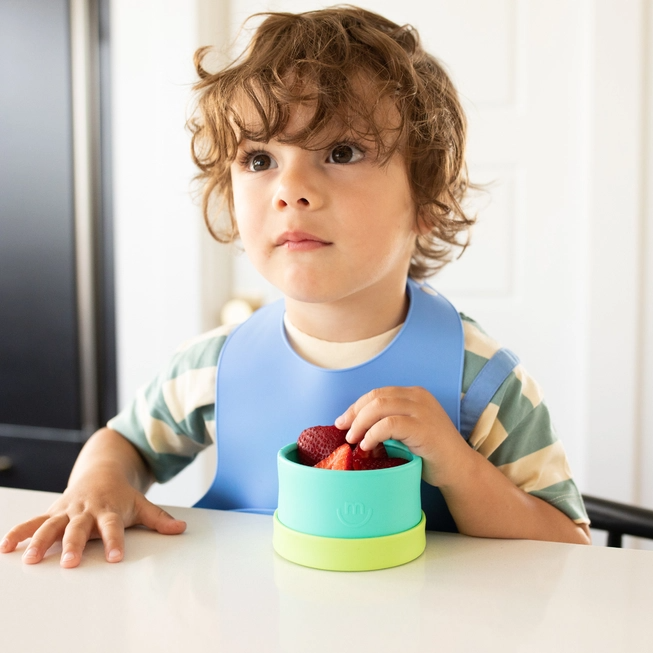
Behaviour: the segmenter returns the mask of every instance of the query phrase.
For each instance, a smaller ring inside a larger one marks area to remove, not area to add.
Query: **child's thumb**
[[[162,534],[179,534],[185,531],[186,527],[186,522],[176,519],[160,507],[145,499],[140,511],[141,521],[143,525]]]

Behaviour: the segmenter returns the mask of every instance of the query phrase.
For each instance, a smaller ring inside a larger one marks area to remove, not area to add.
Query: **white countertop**
[[[186,534],[168,537],[138,528],[127,531],[125,560],[118,564],[106,564],[100,541],[89,542],[81,567],[67,571],[59,567],[60,546],[55,546],[40,565],[22,565],[20,552],[0,556],[0,650],[17,653],[162,651],[287,653],[352,652],[493,652],[648,652],[653,650],[653,552],[525,541],[487,540],[429,532],[425,554],[412,563],[392,569],[359,573],[325,572],[297,566],[279,557],[272,549],[272,517],[195,509],[169,508],[170,513],[189,522]],[[47,509],[54,494],[0,488],[0,537],[13,525]]]

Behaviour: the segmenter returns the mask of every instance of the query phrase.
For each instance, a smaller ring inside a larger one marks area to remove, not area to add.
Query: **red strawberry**
[[[381,441],[374,449],[367,451],[362,450],[359,442],[356,446],[353,452],[353,466],[355,470],[367,468],[363,466],[365,461],[373,459],[387,459],[388,455],[387,451],[383,443]]]
[[[354,469],[361,470],[372,470],[389,468],[405,464],[408,460],[398,457],[389,457],[385,458],[375,458],[359,459],[357,463],[354,461]]]
[[[347,431],[341,430],[333,426],[315,426],[306,429],[301,433],[297,441],[299,462],[304,465],[313,466],[328,456],[339,447],[346,442],[345,438]]]
[[[353,466],[352,462],[353,456],[352,450],[349,444],[345,443],[340,446],[327,457],[316,464],[315,467],[323,469],[340,470],[353,470]]]

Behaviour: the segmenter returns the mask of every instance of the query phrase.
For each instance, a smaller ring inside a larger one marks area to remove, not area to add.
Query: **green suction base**
[[[426,546],[425,529],[426,520],[423,511],[421,520],[416,526],[408,530],[387,536],[364,538],[334,538],[310,535],[288,528],[280,522],[275,511],[274,517],[273,546],[278,554],[296,564],[324,570],[341,571],[366,571],[382,569],[402,565],[415,559],[422,554]]]

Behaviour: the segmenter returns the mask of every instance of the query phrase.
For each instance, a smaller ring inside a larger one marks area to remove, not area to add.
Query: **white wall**
[[[118,1],[111,2],[112,42],[112,88],[114,147],[115,231],[119,387],[119,402],[121,406],[133,395],[138,387],[156,372],[164,359],[179,343],[195,334],[200,329],[199,276],[200,262],[198,241],[201,225],[197,210],[189,200],[189,182],[194,172],[188,153],[188,138],[184,131],[184,120],[193,76],[192,55],[194,48],[195,17],[192,11],[193,3],[184,3],[184,11],[173,11],[175,3],[156,0]]]
[[[466,254],[441,281],[459,303],[486,324],[497,338],[514,347],[544,387],[583,491],[653,507],[653,264],[653,127],[653,11],[648,0],[557,0],[545,3],[531,0],[406,1],[400,5],[381,0],[363,4],[399,22],[412,22],[419,28],[431,50],[446,61],[464,93],[470,116],[470,155],[477,170],[509,181],[497,186],[476,253]],[[120,403],[124,404],[180,341],[211,325],[230,290],[272,294],[242,258],[230,263],[228,251],[209,244],[187,188],[193,172],[183,125],[193,75],[191,54],[199,44],[228,42],[246,15],[267,8],[298,11],[318,6],[308,1],[114,0],[112,6],[114,101],[117,284]],[[212,473],[193,470],[154,497],[170,504],[192,496]],[[487,274],[487,263],[498,250],[512,262]],[[531,287],[554,308],[538,314]],[[555,184],[538,186],[550,171]],[[481,292],[478,287],[484,271],[488,286]],[[532,275],[525,285],[519,266]],[[526,315],[519,329],[513,315]]]
[[[643,24],[646,34],[645,41],[647,49],[644,62],[644,74],[642,78],[645,88],[643,107],[643,117],[642,140],[644,154],[642,168],[641,254],[641,268],[640,275],[642,280],[640,337],[641,345],[639,353],[642,376],[641,392],[639,396],[639,422],[641,445],[638,451],[639,465],[639,495],[635,498],[643,505],[653,508],[653,8],[650,2],[646,4],[646,13]]]
[[[196,171],[190,157],[190,134],[184,129],[195,75],[192,59],[196,47],[220,39],[220,7],[214,3],[201,3],[182,0],[113,0],[111,4],[111,26],[115,249],[119,408],[125,407],[140,386],[151,379],[179,344],[212,326],[217,319],[203,298],[208,292],[218,304],[229,291],[229,266],[222,264],[225,257],[211,251],[215,246],[206,235],[198,204],[191,199],[191,180]],[[150,495],[156,501],[187,504],[198,497],[210,471],[199,473],[202,461],[163,488],[155,486]]]
[[[644,27],[644,2],[619,3],[602,1],[594,9],[593,100],[589,117],[592,125],[590,174],[591,178],[590,220],[588,234],[590,249],[590,274],[588,352],[590,362],[588,420],[591,437],[587,451],[588,487],[598,493],[627,501],[643,499],[639,461],[642,449],[643,436],[640,414],[643,399],[641,389],[645,374],[641,354],[644,343],[643,302],[653,288],[647,288],[643,268],[644,197],[646,166],[644,133],[647,128],[644,113],[646,90],[644,73],[647,53]]]

